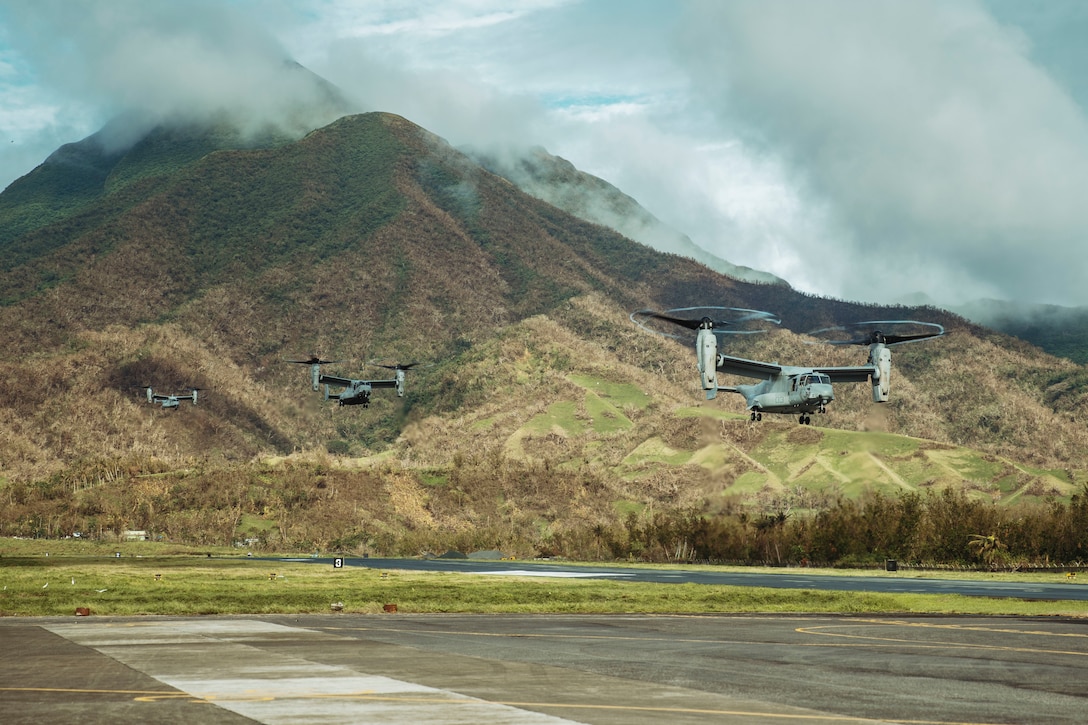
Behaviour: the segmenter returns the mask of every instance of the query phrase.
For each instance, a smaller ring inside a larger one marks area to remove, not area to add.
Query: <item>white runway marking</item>
[[[489,575],[503,575],[537,577],[570,578],[594,578],[613,577],[620,578],[633,576],[633,574],[621,573],[592,573],[568,571],[517,570],[503,570],[499,571],[484,571],[478,573]]]
[[[474,698],[448,691],[266,651],[244,643],[253,637],[311,641],[318,648],[323,640],[341,640],[338,635],[249,620],[140,622],[132,624],[87,623],[47,625],[47,629],[75,643],[90,647],[189,695],[268,725],[303,723],[426,723],[457,725],[488,723],[515,725],[564,725],[573,721]]]

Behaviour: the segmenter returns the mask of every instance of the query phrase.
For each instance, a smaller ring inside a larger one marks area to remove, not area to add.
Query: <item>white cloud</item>
[[[276,123],[300,133],[313,127],[298,109],[310,109],[327,123],[322,94],[303,73],[284,74],[288,54],[260,23],[242,13],[241,6],[203,0],[181,3],[147,3],[140,0],[112,0],[107,3],[72,3],[61,0],[38,0],[3,8],[0,19],[9,30],[1,35],[8,72],[0,79],[0,99],[10,112],[9,122],[38,118],[39,131],[23,135],[16,147],[0,151],[6,172],[3,185],[30,168],[6,170],[33,150],[42,161],[54,148],[41,148],[61,131],[71,134],[63,142],[75,141],[97,130],[108,118],[134,108],[148,117],[200,117],[227,110],[241,120],[259,124]]]
[[[1024,37],[998,24],[977,4],[969,2],[878,3],[845,1],[792,3],[696,2],[690,15],[683,61],[724,127],[741,126],[752,138],[786,158],[796,185],[808,199],[828,205],[840,234],[808,248],[826,261],[825,280],[844,295],[873,299],[919,290],[945,300],[981,295],[1046,298],[1056,302],[1088,302],[1081,285],[1088,269],[1077,249],[1088,219],[1079,190],[1088,179],[1088,128],[1081,109],[1046,73],[1027,58]]]

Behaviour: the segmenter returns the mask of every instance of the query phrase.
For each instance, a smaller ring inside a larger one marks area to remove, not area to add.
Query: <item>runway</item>
[[[922,578],[893,574],[866,576],[818,574],[795,568],[772,573],[764,571],[750,572],[720,569],[679,569],[631,568],[545,562],[513,562],[457,559],[407,559],[343,558],[342,565],[377,569],[450,572],[470,574],[586,578],[604,578],[616,580],[661,583],[690,583],[716,585],[886,593],[952,594],[960,595],[1059,601],[1088,601],[1088,583],[1062,580],[1057,573],[1053,582],[1023,582]],[[334,560],[326,558],[293,558],[277,560],[331,565]]]
[[[0,618],[0,710],[6,723],[108,722],[113,723],[495,723],[625,725],[636,723],[1084,723],[1088,704],[1088,619],[982,617],[531,615],[384,615],[290,615],[186,618]]]

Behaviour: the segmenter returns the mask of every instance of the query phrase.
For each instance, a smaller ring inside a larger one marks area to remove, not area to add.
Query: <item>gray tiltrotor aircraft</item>
[[[890,346],[944,335],[944,327],[935,323],[904,320],[894,321],[871,321],[813,331],[810,335],[846,332],[852,328],[868,328],[863,336],[841,340],[826,340],[828,344],[869,346],[869,356],[866,364],[859,366],[792,366],[741,358],[718,353],[716,334],[722,334],[715,326],[735,325],[736,321],[719,321],[706,316],[696,319],[678,317],[645,310],[633,313],[632,319],[639,324],[638,316],[666,321],[697,331],[696,350],[701,383],[708,400],[715,398],[718,392],[733,392],[744,396],[752,421],[761,420],[763,413],[798,414],[800,424],[811,424],[810,413],[823,413],[834,398],[832,384],[836,382],[871,382],[873,402],[887,402],[890,394],[891,357]],[[759,383],[728,386],[719,385],[717,373],[760,379]],[[886,334],[879,329],[907,325],[930,330],[911,334]],[[689,309],[730,309],[726,308],[684,308]]]
[[[191,388],[189,394],[166,394],[154,393],[152,387],[146,386],[147,403],[160,403],[163,408],[178,408],[181,400],[191,400],[195,406],[197,402],[199,388]]]
[[[373,380],[364,380],[334,376],[320,373],[320,365],[336,363],[313,356],[308,360],[290,360],[286,362],[311,365],[312,389],[316,392],[324,385],[324,400],[336,399],[339,406],[360,405],[365,408],[369,407],[371,390],[375,389],[388,388],[395,388],[398,396],[403,397],[405,393],[405,372],[420,364],[415,363],[387,365],[371,364],[394,371],[394,377],[389,379]],[[330,387],[339,387],[344,389],[339,393],[330,393]]]

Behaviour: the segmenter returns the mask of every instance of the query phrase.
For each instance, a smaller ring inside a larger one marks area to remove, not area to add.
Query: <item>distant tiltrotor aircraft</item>
[[[321,385],[325,385],[324,394],[325,400],[336,399],[339,406],[362,405],[365,409],[370,403],[370,394],[373,389],[394,388],[400,398],[405,395],[405,372],[421,364],[420,363],[394,364],[390,365],[369,363],[375,366],[394,370],[394,378],[374,380],[348,378],[322,374],[320,370],[321,365],[331,364],[338,361],[323,360],[315,355],[307,360],[290,360],[286,362],[311,365],[312,390],[319,391]],[[330,393],[330,387],[344,388],[340,393]]]

